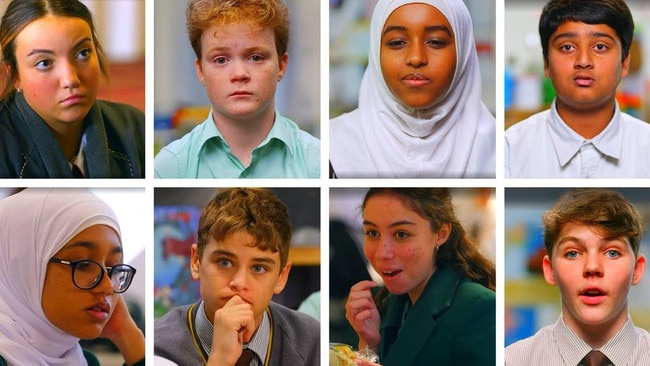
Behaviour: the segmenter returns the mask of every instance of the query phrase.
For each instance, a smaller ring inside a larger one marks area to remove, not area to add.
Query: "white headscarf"
[[[481,100],[481,79],[470,14],[461,0],[379,0],[374,10],[371,21],[369,63],[361,83],[358,109],[339,118],[343,123],[332,120],[330,151],[332,165],[338,177],[385,177],[389,178],[414,177],[493,177],[495,168],[495,138],[496,122]],[[415,110],[404,106],[390,91],[383,77],[380,62],[381,33],[386,20],[395,9],[410,3],[423,3],[435,7],[448,19],[454,33],[457,57],[455,72],[449,90],[432,108]]]
[[[0,200],[0,355],[11,365],[86,365],[78,339],[64,332],[52,324],[44,314],[41,303],[47,263],[73,237],[90,226],[101,224],[111,227],[120,235],[119,227],[115,214],[107,204],[86,189],[44,189],[32,188]]]

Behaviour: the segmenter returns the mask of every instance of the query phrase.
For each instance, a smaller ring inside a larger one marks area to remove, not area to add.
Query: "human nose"
[[[603,268],[601,258],[595,253],[593,254],[587,254],[586,257],[584,267],[584,277],[590,277],[594,276],[601,277],[603,274]]]
[[[100,281],[94,289],[99,292],[106,293],[113,293],[114,291],[114,285],[108,272],[106,268],[102,266],[102,273]]]
[[[75,88],[79,86],[79,79],[77,70],[74,64],[69,62],[65,62],[61,64],[60,78],[61,86],[64,88],[71,89]]]
[[[391,241],[387,238],[381,238],[378,244],[377,249],[375,253],[375,257],[379,259],[390,259],[394,257],[394,253]]]
[[[236,270],[233,275],[230,282],[229,286],[235,291],[239,292],[247,288],[248,279],[247,278],[247,273],[244,267],[241,267]]]
[[[427,59],[424,45],[423,45],[418,42],[414,42],[410,48],[409,46],[407,57],[407,64],[414,67],[419,67],[423,66],[427,64]]]
[[[233,67],[232,71],[230,75],[230,81],[233,82],[242,81],[246,81],[250,79],[250,74],[247,67],[246,66],[245,62],[241,61],[237,61],[232,63]]]
[[[577,53],[575,63],[575,68],[580,69],[586,69],[590,68],[594,65],[593,64],[590,51],[588,49],[584,49],[582,50],[578,50]]]

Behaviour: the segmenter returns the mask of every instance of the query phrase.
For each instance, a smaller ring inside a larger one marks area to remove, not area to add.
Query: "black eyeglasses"
[[[100,264],[92,260],[81,260],[69,261],[56,258],[51,258],[49,262],[68,265],[72,267],[72,280],[75,286],[80,289],[87,290],[95,288],[103,278],[105,272],[107,272],[113,287],[114,293],[123,293],[128,289],[136,272],[136,269],[126,264],[120,264],[110,267],[104,267]]]

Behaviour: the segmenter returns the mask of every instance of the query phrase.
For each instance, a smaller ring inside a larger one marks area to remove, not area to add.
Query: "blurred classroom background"
[[[194,63],[196,56],[190,44],[185,25],[187,1],[172,0],[174,1],[156,1],[154,5],[154,58],[154,153],[171,141],[179,138],[206,119],[211,107],[205,89],[199,82],[196,75]],[[288,51],[289,55],[288,68],[284,78],[278,83],[276,93],[276,106],[279,113],[297,123],[299,127],[316,137],[320,135],[320,8],[318,0],[284,0],[290,10],[291,28]]]
[[[330,0],[330,29],[329,40],[330,46],[329,69],[330,84],[329,97],[330,119],[356,108],[358,104],[358,95],[361,79],[368,63],[370,18],[377,0]],[[481,0],[463,0],[472,17],[474,33],[481,71],[482,99],[493,115],[495,114],[495,22],[496,2]]]
[[[148,234],[143,231],[143,227],[150,227],[149,222],[143,222],[143,218],[149,217],[148,206],[144,188],[90,188],[92,192],[107,203],[114,211],[119,221],[123,248],[123,262],[136,268],[136,274],[129,289],[123,295],[132,317],[140,329],[145,333],[145,281],[147,270],[145,266],[145,248],[149,238]],[[124,360],[113,344],[106,339],[99,338],[94,340],[81,340],[82,347],[91,351],[98,357],[101,365],[112,366],[119,366],[123,364]],[[0,200],[10,195],[18,192],[22,188],[0,188]],[[18,230],[22,228],[11,228]]]
[[[542,273],[542,259],[546,253],[543,242],[542,214],[551,207],[568,188],[505,188],[505,221],[504,225],[505,237],[504,264],[505,280],[505,346],[532,335],[542,327],[557,322],[561,309],[561,302],[558,288],[545,282]],[[631,288],[629,296],[629,312],[636,326],[650,330],[650,282],[647,276],[638,285]],[[613,188],[630,200],[641,214],[646,228],[650,218],[650,190],[646,188]],[[650,253],[648,233],[641,238],[640,253],[648,257]]]
[[[330,188],[330,279],[329,320],[330,336],[329,342],[343,343],[357,347],[358,341],[356,334],[345,318],[345,304],[351,286],[362,280],[371,279],[382,285],[381,277],[372,268],[363,254],[363,230],[361,210],[360,206],[368,188]],[[456,215],[469,235],[473,237],[483,254],[495,262],[496,241],[495,236],[495,188],[451,188],[452,201]]]
[[[154,310],[154,319],[158,319],[174,306],[192,304],[200,298],[199,283],[191,278],[190,267],[190,253],[191,245],[197,242],[198,221],[202,210],[219,190],[211,188],[155,188],[154,193]],[[293,232],[289,259],[292,264],[287,284],[283,291],[273,297],[273,301],[296,310],[308,296],[320,290],[320,188],[270,188],[288,207]]]
[[[504,82],[505,129],[537,112],[550,108],[555,93],[549,79],[544,76],[542,49],[538,30],[539,18],[546,0],[505,0],[504,17],[505,26],[504,43],[505,51]],[[650,17],[650,2],[643,0],[625,0],[635,21],[635,32],[630,51],[631,57],[629,75],[622,79],[617,92],[617,98],[619,105],[624,112],[645,121],[650,120],[650,61]]]
[[[81,0],[89,9],[93,16],[99,40],[109,60],[109,83],[102,83],[98,98],[132,105],[141,110],[145,111],[145,0],[113,0],[109,1],[95,0]],[[4,14],[11,0],[0,0],[0,16]]]

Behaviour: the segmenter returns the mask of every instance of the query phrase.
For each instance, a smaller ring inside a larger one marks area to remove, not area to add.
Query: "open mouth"
[[[603,302],[606,298],[606,293],[602,290],[598,288],[588,288],[580,291],[580,298],[585,304],[590,305],[598,305]]]
[[[605,295],[604,292],[601,291],[596,289],[591,289],[593,290],[589,290],[581,292],[581,296],[594,297],[600,296],[604,296]]]
[[[382,274],[385,277],[393,277],[402,272],[401,270],[397,270],[395,271],[383,271]]]

